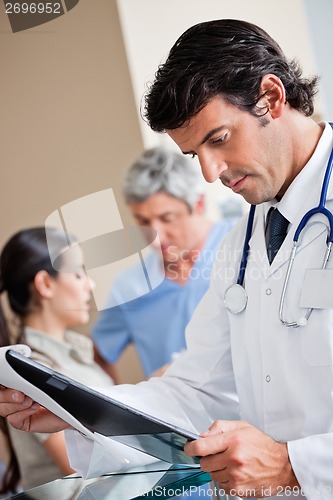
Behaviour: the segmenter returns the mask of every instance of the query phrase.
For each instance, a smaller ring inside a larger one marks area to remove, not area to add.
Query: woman
[[[29,345],[32,350],[32,358],[83,383],[96,387],[104,387],[112,383],[111,379],[93,360],[93,348],[90,338],[68,329],[76,325],[82,325],[88,322],[92,283],[84,271],[82,255],[79,245],[60,230],[53,228],[36,227],[20,231],[10,238],[4,247],[0,257],[0,292],[6,291],[10,308],[20,322],[20,334],[17,342]],[[73,472],[68,461],[63,433],[51,434],[29,434],[9,427],[10,440],[16,453],[20,471],[22,488],[27,489],[63,476]],[[1,306],[0,319],[1,337],[8,338],[8,328]]]

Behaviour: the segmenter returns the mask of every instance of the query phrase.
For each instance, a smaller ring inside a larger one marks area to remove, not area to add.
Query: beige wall
[[[75,8],[60,18],[36,28],[12,34],[1,2],[0,21],[1,41],[0,45],[1,73],[1,103],[0,126],[1,148],[1,243],[14,231],[30,224],[43,224],[48,214],[63,204],[85,195],[109,187],[114,187],[121,210],[121,198],[118,193],[123,168],[141,151],[143,147],[118,17],[116,2],[112,0],[81,0]]]
[[[0,119],[1,169],[0,221],[1,225],[0,246],[15,231],[31,225],[43,225],[48,215],[62,205],[83,196],[109,187],[113,187],[124,224],[129,218],[120,194],[120,185],[124,168],[142,151],[143,145],[115,0],[81,0],[75,8],[56,20],[32,29],[13,34],[1,1],[0,7],[1,112]],[[143,377],[133,354],[122,370],[127,381]],[[97,312],[92,312],[92,321],[96,319]]]

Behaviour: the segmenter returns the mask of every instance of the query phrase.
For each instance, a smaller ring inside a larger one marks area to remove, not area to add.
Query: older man
[[[142,269],[134,268],[118,277],[117,284],[111,294],[109,303],[119,305],[105,309],[101,312],[92,332],[96,348],[96,359],[111,376],[118,381],[114,364],[129,344],[135,344],[146,377],[161,375],[167,367],[186,347],[184,332],[195,308],[208,288],[211,269],[222,239],[230,228],[230,224],[222,221],[213,223],[206,215],[204,190],[205,186],[201,173],[195,164],[180,154],[165,148],[157,147],[146,151],[136,160],[126,173],[123,189],[124,198],[137,224],[155,229],[159,237],[163,261],[161,263],[158,256],[154,251],[149,257],[149,268],[153,270],[152,281],[163,283],[148,293],[144,293],[140,279]],[[134,295],[130,291],[135,291],[137,298],[128,302],[124,297]]]

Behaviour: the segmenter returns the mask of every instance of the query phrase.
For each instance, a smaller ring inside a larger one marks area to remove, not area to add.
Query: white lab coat
[[[257,206],[250,248],[250,256],[244,281],[249,296],[246,310],[237,316],[228,313],[224,305],[224,292],[229,285],[236,282],[247,220],[243,220],[225,239],[212,272],[211,287],[199,305],[187,330],[188,349],[172,366],[164,376],[133,386],[117,386],[110,389],[112,396],[192,431],[202,432],[216,419],[244,419],[277,440],[287,441],[291,463],[307,499],[333,499],[333,309],[314,309],[306,327],[286,328],[278,320],[278,309],[287,262],[295,229],[305,212],[318,204],[324,172],[333,143],[333,132],[327,123],[325,130],[313,156],[289,188],[279,205],[282,212],[291,222],[288,234],[272,265],[268,264],[264,235],[265,219],[271,203]],[[305,269],[320,267],[326,243],[326,232],[322,224],[310,226],[303,235],[287,292],[285,314],[290,321],[303,315],[298,304],[302,289]],[[326,207],[333,211],[333,181],[330,182]],[[73,457],[75,467],[83,467],[82,454],[79,462]],[[95,472],[86,457],[90,473]],[[80,438],[77,434],[74,438],[77,447]],[[328,267],[333,270],[333,256]],[[284,498],[282,491],[277,498]]]

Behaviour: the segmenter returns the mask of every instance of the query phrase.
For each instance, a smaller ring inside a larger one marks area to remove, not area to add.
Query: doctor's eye
[[[222,135],[222,136],[215,139],[212,139],[212,144],[215,144],[224,143],[228,137],[228,134],[226,133]]]

